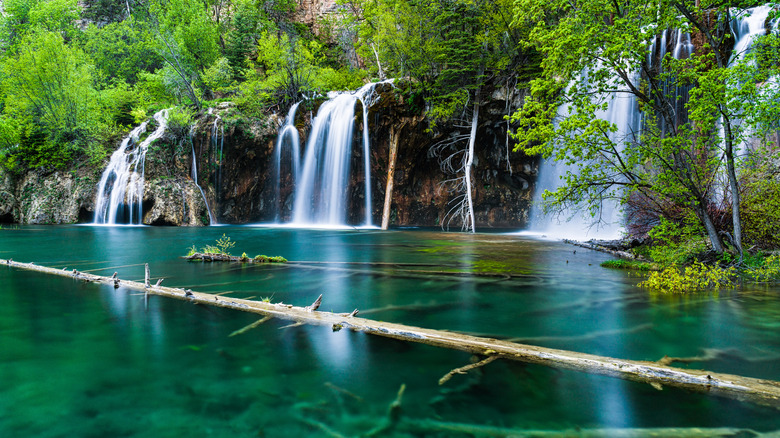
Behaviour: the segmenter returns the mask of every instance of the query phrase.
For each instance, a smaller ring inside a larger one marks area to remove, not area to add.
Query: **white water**
[[[224,144],[224,124],[220,124],[221,118],[218,114],[215,114],[215,119],[212,126],[211,140],[212,142],[212,150],[217,150],[217,168],[215,186],[216,195],[215,196],[215,208],[218,208],[219,199],[221,199],[222,181],[222,170],[224,158],[223,152]],[[217,225],[218,223],[215,214],[212,219],[212,225]],[[213,109],[209,108],[209,114],[213,114]]]
[[[143,123],[134,129],[122,142],[120,146],[112,155],[109,163],[101,177],[96,198],[94,224],[115,225],[121,223],[140,225],[143,219],[142,203],[144,187],[144,166],[145,156],[149,145],[163,135],[167,127],[168,109],[157,112],[154,117],[158,124],[156,130],[139,143],[140,135],[146,132],[148,122]]]
[[[767,34],[767,19],[772,8],[768,6],[759,6],[748,10],[732,19],[730,25],[735,41],[728,65],[733,66],[745,62],[745,58],[751,51],[755,38]],[[743,120],[739,117],[732,117],[731,126],[733,134],[745,136],[734,147],[734,155],[736,160],[744,159],[750,152],[750,144],[753,136],[751,130],[743,125]],[[712,200],[718,203],[730,202],[731,196],[728,180],[725,168],[721,168],[718,173],[717,184],[712,194]],[[776,92],[777,83],[772,78],[761,86],[763,93]],[[721,120],[718,127],[721,138],[725,138],[725,131]],[[734,87],[741,87],[743,83],[730,85]]]
[[[364,226],[371,226],[372,222],[371,212],[370,151],[368,131],[367,108],[373,99],[373,92],[376,84],[367,84],[355,93],[339,94],[322,104],[312,123],[312,127],[307,144],[299,179],[296,180],[295,197],[292,222],[297,226],[345,226],[352,151],[353,128],[355,115],[355,105],[359,99],[363,104],[363,144],[365,188],[364,190],[365,212]]]
[[[281,218],[281,214],[284,202],[281,198],[281,187],[282,161],[286,145],[289,152],[290,162],[291,183],[294,188],[300,177],[300,139],[299,133],[295,125],[295,118],[300,102],[293,105],[290,109],[283,125],[280,130],[274,152],[274,174],[276,182],[275,191],[275,222],[279,222]]]
[[[580,171],[578,166],[555,162],[553,159],[540,162],[539,172],[531,208],[528,229],[520,234],[541,236],[553,239],[587,240],[592,239],[620,239],[624,232],[623,220],[624,215],[618,201],[613,199],[604,200],[596,217],[592,216],[587,209],[587,207],[572,205],[559,212],[546,213],[543,207],[544,201],[542,197],[545,190],[554,191],[566,183],[563,178],[569,173],[576,174]],[[617,127],[617,131],[609,136],[616,145],[621,152],[625,144],[631,142],[634,135],[639,132],[640,118],[635,96],[629,93],[613,93],[607,110],[597,114],[598,118],[609,121]],[[558,109],[558,117],[561,118],[568,114],[568,107],[564,105]]]
[[[748,14],[742,15],[733,19],[731,23],[731,29],[734,35],[736,41],[729,61],[729,65],[733,65],[741,60],[750,51],[753,41],[756,36],[764,35],[766,32],[766,28],[765,24],[768,16],[772,9],[770,6],[759,6],[748,10]]]
[[[198,181],[197,162],[197,158],[195,153],[194,144],[192,146],[192,165],[191,176],[196,186],[201,193],[209,215],[210,225],[217,225],[216,219],[212,212],[207,200],[206,196],[202,188],[199,184]]]

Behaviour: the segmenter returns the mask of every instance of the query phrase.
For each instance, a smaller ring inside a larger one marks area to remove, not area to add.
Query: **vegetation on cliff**
[[[2,73],[0,77],[0,166],[19,174],[31,168],[58,169],[81,163],[100,164],[122,133],[158,109],[175,106],[191,107],[198,111],[207,102],[227,98],[235,101],[246,117],[263,117],[276,105],[316,91],[353,87],[361,83],[366,73],[351,66],[328,41],[293,20],[296,3],[288,0],[253,1],[249,0],[191,2],[180,0],[138,0],[115,3],[97,0],[79,3],[74,0],[10,0],[5,2],[5,14],[0,20],[0,65]]]

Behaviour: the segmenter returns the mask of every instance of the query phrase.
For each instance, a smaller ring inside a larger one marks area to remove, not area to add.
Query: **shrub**
[[[671,293],[682,293],[706,290],[708,289],[731,288],[735,286],[733,280],[735,272],[735,268],[731,267],[726,270],[716,266],[709,266],[699,262],[696,262],[691,265],[686,267],[682,270],[676,267],[668,267],[661,271],[651,272],[647,279],[640,283],[640,287],[644,287]]]
[[[699,226],[684,222],[680,224],[661,218],[660,223],[650,230],[649,235],[655,242],[649,249],[649,256],[656,262],[664,266],[675,266],[683,265],[693,260],[695,256],[708,250],[707,242],[700,227]]]
[[[754,245],[765,248],[776,247],[780,246],[780,236],[777,232],[780,228],[780,180],[769,178],[758,178],[745,184],[741,207],[742,229],[744,242],[748,245]]]
[[[780,280],[780,255],[776,254],[765,258],[760,265],[751,270],[747,271],[747,275],[757,282],[766,282]]]

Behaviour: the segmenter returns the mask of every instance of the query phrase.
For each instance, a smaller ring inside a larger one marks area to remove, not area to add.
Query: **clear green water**
[[[498,361],[440,387],[437,380],[451,369],[470,363],[468,354],[320,327],[281,328],[288,322],[270,321],[247,333],[230,338],[228,334],[256,320],[257,316],[157,297],[144,298],[130,291],[0,267],[0,437],[176,437],[185,436],[252,437],[329,436],[314,421],[348,437],[364,434],[382,421],[401,384],[407,385],[402,404],[404,418],[513,428],[553,430],[612,427],[734,427],[765,431],[780,429],[778,410],[675,390],[531,365]],[[165,277],[164,285],[189,287],[201,291],[306,305],[323,293],[323,310],[346,312],[359,307],[362,317],[507,338],[550,347],[638,360],[656,360],[664,356],[699,356],[712,351],[716,358],[688,366],[780,381],[780,291],[776,288],[679,297],[653,294],[635,287],[638,277],[598,266],[610,256],[562,244],[504,235],[468,235],[423,231],[312,231],[248,227],[178,228],[72,227],[28,227],[0,230],[0,257],[62,268],[85,270],[137,280],[143,277],[142,262],[150,263],[153,277]],[[189,246],[210,244],[225,232],[237,243],[233,253],[280,255],[297,262],[282,266],[189,263],[179,258]],[[416,436],[459,436],[452,433],[418,432]],[[515,276],[475,276],[461,273],[471,271]],[[384,436],[415,436],[409,431],[394,431]]]

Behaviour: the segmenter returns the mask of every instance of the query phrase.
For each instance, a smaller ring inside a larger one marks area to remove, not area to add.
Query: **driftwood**
[[[559,368],[615,377],[650,384],[657,388],[668,386],[780,408],[780,382],[699,370],[689,370],[660,365],[656,362],[625,360],[563,350],[533,346],[439,330],[434,330],[355,317],[348,313],[338,313],[310,311],[305,308],[282,303],[271,303],[224,297],[177,288],[158,286],[147,287],[142,283],[122,280],[121,284],[124,288],[167,297],[265,315],[291,321],[295,324],[309,324],[331,326],[334,330],[345,328],[357,331],[401,340],[463,351],[488,357],[497,356],[503,359],[544,365]],[[71,272],[30,264],[0,259],[0,263],[17,268],[68,277],[83,281],[114,285],[116,279],[75,271]]]

